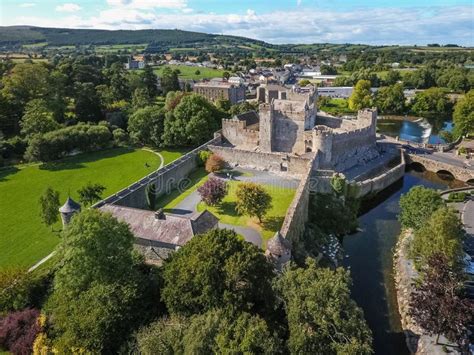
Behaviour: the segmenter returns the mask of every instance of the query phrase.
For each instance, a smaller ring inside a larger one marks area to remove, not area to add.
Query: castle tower
[[[377,115],[377,108],[371,108],[373,109],[365,108],[367,109],[359,110],[358,112],[357,119],[359,127],[360,128],[370,127],[371,129],[371,135],[375,138],[376,133]]]
[[[332,156],[333,136],[333,132],[331,128],[324,126],[315,126],[313,133],[313,151],[316,152],[319,160],[319,166],[322,168],[328,168],[332,166]]]
[[[79,212],[80,212],[81,208],[80,204],[79,204],[69,197],[68,198],[64,205],[59,208],[59,212],[60,212],[63,225],[64,229],[70,222],[73,215]]]
[[[291,242],[280,234],[280,232],[276,232],[275,236],[270,239],[267,243],[267,248],[265,254],[277,265],[277,269],[281,270],[284,265],[288,263],[291,259]]]
[[[259,146],[261,151],[266,152],[272,152],[273,146],[273,124],[274,118],[273,103],[269,104],[261,104],[259,107],[259,119],[260,117],[259,126]]]

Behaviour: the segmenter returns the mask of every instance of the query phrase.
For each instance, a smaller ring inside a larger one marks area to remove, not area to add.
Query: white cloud
[[[64,3],[66,4],[58,5],[55,9],[56,11],[61,12],[76,12],[82,9],[81,8],[79,5],[78,5],[74,3]]]
[[[302,2],[302,0],[297,0],[297,6],[300,6]]]
[[[179,9],[183,9],[187,7],[187,0],[107,0],[107,3],[112,6],[132,8],[135,9],[152,9],[156,8]]]
[[[36,6],[36,3],[23,3],[19,5],[20,7],[24,8],[28,8]]]
[[[231,13],[225,14],[189,12],[187,7],[174,9],[179,11],[163,13],[153,9],[143,9],[134,7],[139,4],[139,0],[129,0],[127,5],[124,0],[107,0],[121,3],[88,18],[73,16],[47,19],[39,17],[25,17],[9,19],[5,25],[22,24],[56,27],[122,29],[179,28],[185,30],[244,36],[274,43],[319,43],[323,42],[344,43],[398,44],[455,43],[473,46],[471,10],[470,6],[460,6],[395,8],[363,9],[343,12],[313,9],[297,9],[290,11],[276,11],[258,14],[250,9],[243,13]],[[154,4],[160,3],[187,4],[183,1],[168,1],[153,1]],[[4,23],[8,19],[3,18]]]

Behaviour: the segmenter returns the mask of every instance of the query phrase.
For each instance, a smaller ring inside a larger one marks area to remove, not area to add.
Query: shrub
[[[119,128],[118,128],[114,130],[113,133],[114,144],[118,146],[122,146],[127,144],[129,140],[129,136],[128,135],[123,129]]]
[[[198,192],[205,203],[210,206],[219,204],[226,195],[227,193],[227,183],[219,178],[210,177],[204,184],[198,188]]]
[[[198,166],[203,167],[204,167],[208,159],[212,154],[211,152],[206,150],[203,150],[199,152],[196,158],[197,158]]]
[[[61,158],[76,150],[83,152],[95,151],[108,147],[111,141],[112,135],[107,127],[101,125],[80,124],[73,126],[64,128],[46,133],[41,136],[35,136],[30,140],[26,155],[29,160],[49,161]]]
[[[216,154],[212,154],[207,160],[205,166],[206,171],[210,173],[217,172],[221,170],[225,167],[225,162],[223,158]]]
[[[40,312],[35,309],[26,309],[24,310],[11,313],[4,318],[0,320],[0,346],[15,354],[30,354],[32,351],[32,345],[37,335],[40,331],[40,327],[37,321]]]
[[[466,199],[470,194],[465,192],[453,192],[448,195],[448,201],[451,202],[464,202]]]

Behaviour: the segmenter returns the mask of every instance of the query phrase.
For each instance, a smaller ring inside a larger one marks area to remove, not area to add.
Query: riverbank
[[[443,345],[436,345],[436,336],[430,336],[423,331],[409,315],[409,305],[412,293],[414,288],[413,283],[418,275],[413,264],[408,258],[408,254],[409,246],[413,237],[413,232],[410,230],[406,230],[401,233],[395,249],[394,258],[394,269],[395,285],[401,322],[408,349],[413,354],[442,355],[446,354]],[[459,352],[451,347],[449,347],[450,354],[459,354]],[[447,340],[441,335],[439,341],[442,343],[447,343]]]

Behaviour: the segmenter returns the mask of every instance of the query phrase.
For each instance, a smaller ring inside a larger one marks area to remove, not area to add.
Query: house
[[[245,86],[238,84],[234,84],[228,81],[216,78],[209,81],[203,81],[195,84],[193,88],[194,92],[201,95],[205,97],[209,100],[214,102],[221,99],[228,100],[232,104],[236,104],[241,102],[245,100]]]

